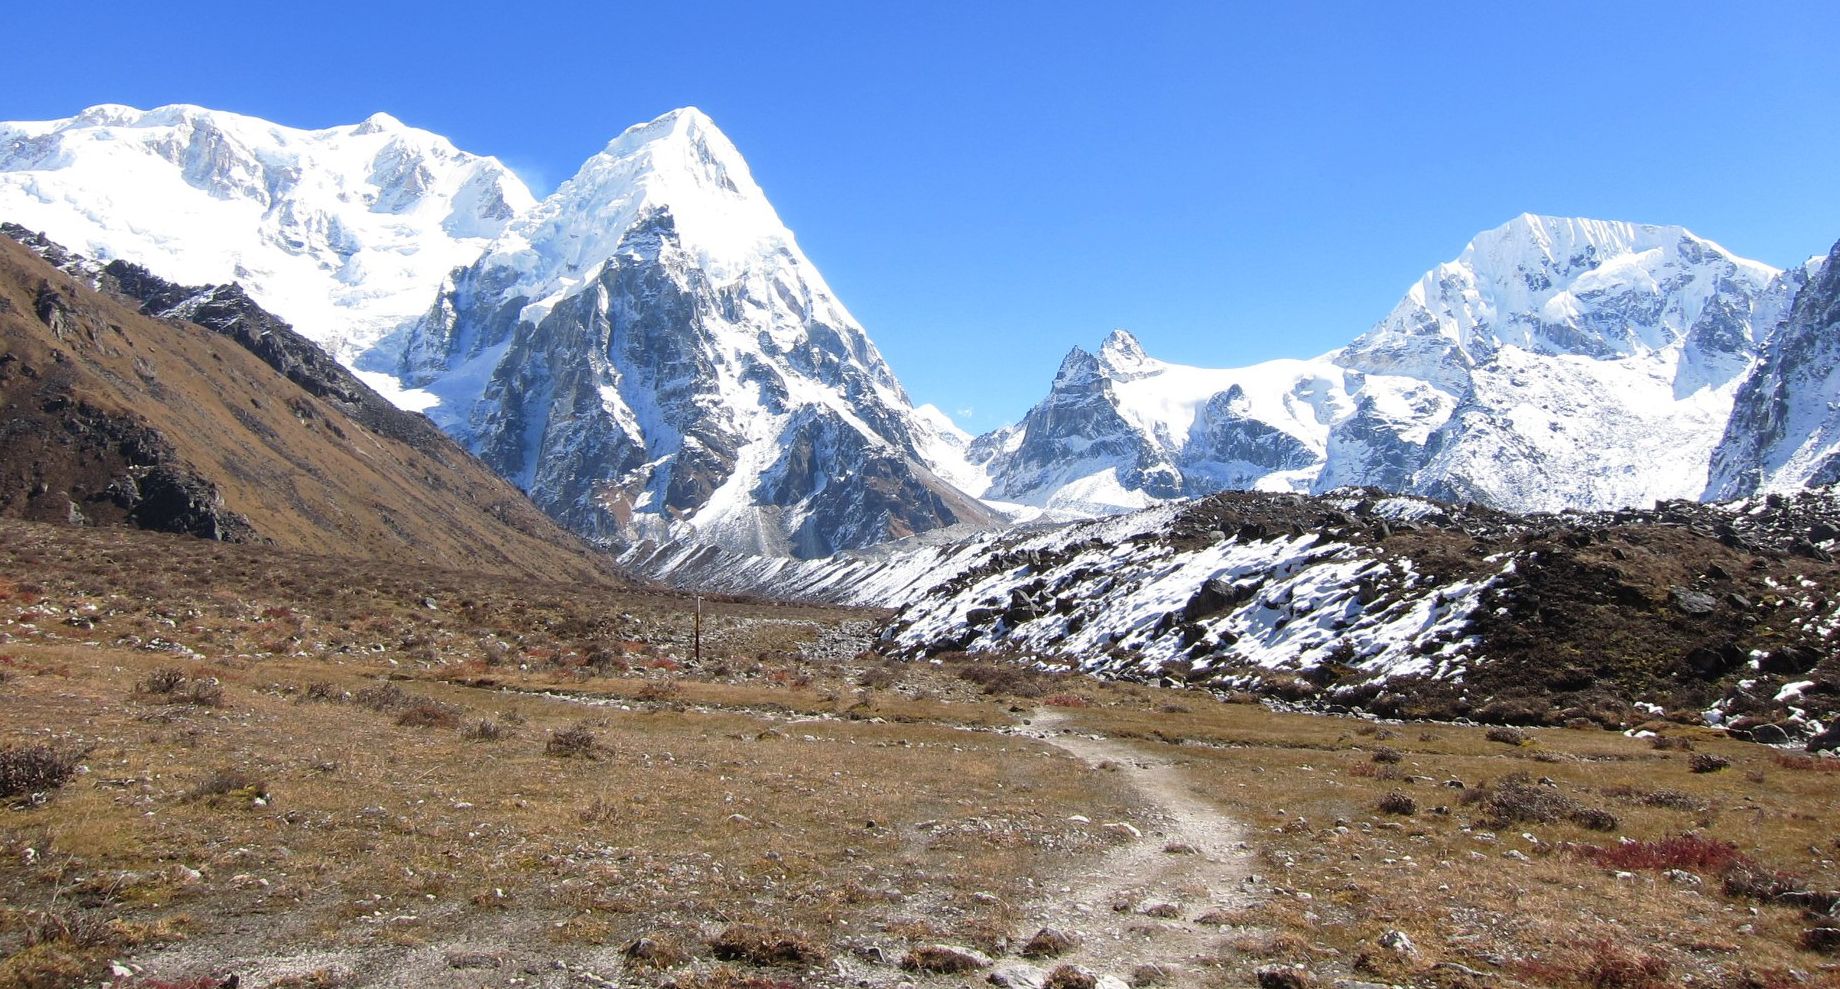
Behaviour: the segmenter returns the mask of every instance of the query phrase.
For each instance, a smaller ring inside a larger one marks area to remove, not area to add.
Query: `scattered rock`
[[[1676,610],[1689,615],[1705,615],[1713,613],[1718,607],[1718,600],[1712,595],[1682,587],[1676,586],[1669,589],[1670,600]]]
[[[1398,955],[1407,956],[1416,956],[1418,950],[1412,940],[1403,932],[1395,930],[1387,930],[1377,940],[1379,946]]]
[[[1042,989],[1045,973],[1042,969],[1028,964],[1012,962],[993,970],[987,977],[987,982],[1002,989]]]

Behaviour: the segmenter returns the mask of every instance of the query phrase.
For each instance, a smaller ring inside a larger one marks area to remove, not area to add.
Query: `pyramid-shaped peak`
[[[1147,356],[1140,343],[1129,331],[1118,327],[1112,331],[1103,342],[1100,351],[1100,355],[1115,362],[1126,362],[1135,363],[1143,361]]]

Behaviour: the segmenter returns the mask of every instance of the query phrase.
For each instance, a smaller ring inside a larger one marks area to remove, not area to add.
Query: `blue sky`
[[[626,126],[681,105],[702,106],[733,139],[804,248],[880,346],[916,401],[940,404],[975,433],[1017,417],[1040,395],[1069,346],[1095,346],[1114,326],[1132,329],[1154,356],[1217,367],[1322,352],[1346,342],[1384,314],[1424,269],[1456,255],[1471,236],[1522,211],[1683,224],[1741,254],[1785,266],[1840,240],[1834,164],[1840,161],[1840,13],[1833,4],[1595,3],[864,3],[848,3],[353,4],[84,3],[11,53],[0,119],[60,118],[97,102],[206,104],[308,128],[354,122],[379,109],[507,161],[537,185],[553,185]]]

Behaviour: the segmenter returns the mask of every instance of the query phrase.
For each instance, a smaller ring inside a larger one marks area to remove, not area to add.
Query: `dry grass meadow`
[[[899,964],[927,945],[965,946],[1009,964],[1031,938],[1023,906],[1052,900],[1066,875],[1124,840],[1104,822],[1157,823],[1115,770],[1008,731],[1045,707],[1128,752],[1175,762],[1195,793],[1243,824],[1256,859],[1241,910],[1208,919],[1205,953],[1120,977],[1201,985],[1756,987],[1840,985],[1819,897],[1840,888],[1840,771],[1675,723],[1651,725],[1663,741],[1596,730],[1501,731],[1281,713],[1192,690],[1164,690],[953,657],[907,665],[859,651],[880,614],[736,600],[705,602],[703,661],[691,657],[691,604],[677,595],[383,566],[139,533],[0,523],[0,746],[73,758],[67,782],[10,792],[0,813],[0,986],[211,986],[234,974],[242,986],[479,985],[670,985],[686,989],[982,983],[990,969],[925,975]]]

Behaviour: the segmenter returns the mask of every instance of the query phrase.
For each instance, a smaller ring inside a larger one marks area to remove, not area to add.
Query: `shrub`
[[[173,695],[178,702],[205,707],[220,707],[224,705],[224,692],[220,682],[214,678],[197,678],[187,682],[183,689]]]
[[[1648,790],[1626,785],[1620,785],[1605,789],[1603,793],[1608,796],[1645,806],[1687,811],[1704,812],[1708,806],[1705,801],[1679,790],[1667,789]]]
[[[1570,818],[1575,824],[1588,830],[1604,832],[1615,831],[1619,826],[1619,819],[1613,814],[1601,808],[1591,808],[1579,807],[1570,814]]]
[[[383,683],[362,688],[355,693],[353,701],[361,706],[374,711],[385,712],[399,709],[410,704],[410,696],[401,688],[393,683]]]
[[[102,917],[80,910],[34,911],[28,915],[24,927],[24,940],[27,947],[59,943],[82,948],[114,946],[118,939],[114,928]]]
[[[1730,760],[1719,755],[1708,753],[1696,753],[1688,758],[1688,768],[1695,773],[1710,773],[1722,770],[1730,766]]]
[[[302,695],[304,701],[338,703],[346,699],[344,692],[329,682],[320,681],[308,684]]]
[[[1084,708],[1090,706],[1090,701],[1086,698],[1078,695],[1067,693],[1057,693],[1047,697],[1043,702],[1049,706],[1064,708]]]
[[[1401,791],[1396,790],[1388,793],[1378,800],[1377,808],[1383,813],[1410,816],[1416,812],[1416,802],[1413,797]]]
[[[1515,823],[1548,823],[1569,819],[1583,827],[1598,830],[1613,830],[1617,825],[1614,816],[1603,810],[1584,807],[1552,787],[1534,782],[1526,773],[1513,773],[1498,779],[1494,783],[1464,791],[1461,800],[1466,804],[1480,804],[1490,827],[1499,828]]]
[[[593,758],[600,747],[596,736],[586,722],[579,722],[566,728],[554,730],[545,745],[545,754],[557,757],[569,757],[578,756]]]
[[[1043,989],[1096,989],[1098,982],[1097,977],[1091,972],[1075,965],[1063,964],[1057,966],[1048,973],[1042,983]]]
[[[219,707],[225,702],[221,684],[213,677],[191,677],[178,668],[165,667],[153,671],[135,685],[134,691],[136,695],[159,698],[161,703]]]
[[[638,970],[650,969],[659,971],[687,964],[692,958],[676,939],[667,935],[642,936],[624,947],[621,953],[629,969]]]
[[[1370,758],[1372,762],[1384,764],[1396,764],[1402,760],[1403,754],[1398,750],[1389,746],[1381,746],[1372,752]]]
[[[423,697],[418,697],[411,700],[398,716],[395,723],[402,726],[417,727],[455,728],[460,725],[464,710],[458,706]]]
[[[241,769],[226,767],[217,770],[196,785],[183,796],[185,802],[207,801],[215,805],[220,802],[218,798],[235,797],[250,803],[258,799],[266,801],[269,795],[264,780]]]
[[[477,741],[499,741],[507,734],[506,730],[500,723],[487,719],[482,719],[467,726],[462,731],[462,737],[468,740]]]
[[[974,953],[958,948],[941,945],[927,945],[913,948],[904,955],[899,965],[903,970],[943,974],[957,974],[974,970],[985,966],[989,963]]]
[[[1694,744],[1689,738],[1682,736],[1662,736],[1658,735],[1650,740],[1651,747],[1658,751],[1694,751]]]
[[[1498,725],[1488,729],[1484,736],[1490,741],[1517,746],[1526,744],[1529,740],[1527,732],[1515,727],[1503,725]]]
[[[50,791],[62,787],[74,774],[83,753],[63,751],[42,744],[0,746],[0,798]]]
[[[138,685],[139,692],[151,695],[169,695],[178,691],[186,682],[187,676],[181,669],[170,667],[163,667],[150,672]]]
[[[1574,852],[1605,869],[1662,871],[1681,869],[1714,874],[1722,873],[1735,865],[1750,862],[1734,844],[1691,833],[1650,841],[1625,841],[1611,847],[1579,846]]]
[[[1044,927],[1038,931],[1024,944],[1019,953],[1024,958],[1045,958],[1058,956],[1078,946],[1078,939],[1068,933],[1052,928]]]
[[[828,956],[802,932],[764,927],[751,924],[733,924],[723,930],[711,943],[714,955],[718,960],[741,961],[762,966],[802,966],[820,963]]]
[[[1677,984],[1669,978],[1671,968],[1663,959],[1634,952],[1610,940],[1600,940],[1584,947],[1573,957],[1560,962],[1526,959],[1516,965],[1521,973],[1543,984],[1579,984],[1597,989],[1666,989]]]

